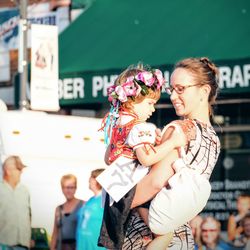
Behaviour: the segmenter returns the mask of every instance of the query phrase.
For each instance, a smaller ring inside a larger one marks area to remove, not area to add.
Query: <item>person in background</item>
[[[30,199],[30,195],[28,189],[23,185],[20,182],[22,171],[25,167],[21,160],[19,156],[10,156],[3,162],[3,181],[0,182],[0,249],[13,250],[20,250],[29,249],[31,240],[31,216]]]
[[[51,242],[50,247],[51,250],[76,250],[76,237],[77,215],[78,211],[84,202],[80,200],[75,197],[75,193],[77,188],[77,179],[73,174],[68,174],[61,177],[61,185],[62,191],[66,199],[66,202],[58,206],[55,211],[55,216],[54,225]]]
[[[97,176],[105,170],[102,168],[98,169],[92,171],[89,180],[89,188],[94,194],[81,208],[78,213],[77,234],[77,250],[88,250],[105,249],[102,247],[98,247],[97,244],[99,234],[102,221],[103,213],[102,201],[101,200],[102,187],[96,180]]]
[[[246,194],[242,194],[238,196],[237,201],[237,214],[233,214],[229,216],[227,230],[228,235],[228,239],[231,241],[233,241],[238,237],[240,236],[243,231],[243,229],[240,222],[241,222],[242,218],[249,212],[250,212],[250,196]]]
[[[221,225],[219,221],[212,217],[206,217],[201,224],[201,245],[195,246],[195,250],[235,250],[237,249],[240,250],[244,248],[237,248],[229,243],[222,240],[220,236],[221,232]]]
[[[195,245],[200,245],[201,228],[201,224],[203,220],[203,218],[199,215],[195,216],[189,223],[189,224],[192,230],[192,232],[194,239]]]
[[[241,235],[236,238],[233,242],[235,246],[245,247],[244,248],[244,249],[249,250],[250,248],[250,213],[248,213],[241,221],[242,230],[243,230]]]

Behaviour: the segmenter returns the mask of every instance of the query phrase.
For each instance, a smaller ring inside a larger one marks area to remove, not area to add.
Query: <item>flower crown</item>
[[[119,102],[123,103],[127,101],[129,97],[133,99],[137,97],[140,93],[144,96],[145,96],[150,93],[149,92],[149,88],[154,89],[152,90],[158,89],[156,90],[161,89],[162,85],[166,82],[161,71],[158,69],[152,69],[154,70],[147,71],[145,70],[138,73],[137,75],[128,77],[126,81],[120,85],[114,85],[108,88],[108,99],[112,104],[115,108],[117,106]]]

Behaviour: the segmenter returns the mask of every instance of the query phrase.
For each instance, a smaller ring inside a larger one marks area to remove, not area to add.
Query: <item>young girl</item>
[[[106,196],[103,221],[99,241],[99,246],[103,246],[109,249],[127,249],[123,245],[128,225],[131,221],[131,215],[137,213],[137,209],[130,209],[135,192],[135,186],[148,172],[148,167],[164,158],[170,151],[185,144],[185,138],[172,130],[168,137],[172,140],[167,140],[159,145],[155,145],[155,138],[156,134],[154,125],[145,122],[152,114],[155,110],[154,106],[160,97],[161,90],[165,80],[160,70],[147,68],[142,65],[138,65],[130,67],[120,74],[116,80],[114,85],[108,91],[111,108],[109,114],[105,118],[103,127],[106,134],[106,141],[108,145],[105,158],[106,163],[111,164],[98,178],[98,180],[109,194]],[[144,225],[136,228],[136,232],[140,232],[141,241],[137,241],[137,247],[133,246],[129,243],[128,249],[142,249],[151,239],[151,234],[147,227]],[[111,198],[109,193],[114,195]]]

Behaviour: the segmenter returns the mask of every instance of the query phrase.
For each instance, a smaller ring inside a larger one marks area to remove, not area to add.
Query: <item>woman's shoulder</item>
[[[196,133],[196,124],[194,120],[186,119],[182,119],[184,120],[175,120],[167,124],[164,128],[162,132],[164,133],[166,131],[170,128],[174,128],[178,131],[182,133],[187,136],[188,139],[191,139],[195,137]]]
[[[66,202],[65,202],[61,204],[59,204],[56,208],[56,210],[64,209],[63,208]]]
[[[76,199],[76,203],[75,208],[77,210],[81,207],[87,202],[85,201],[80,199]]]
[[[195,128],[196,124],[195,120],[188,119],[185,119],[181,120],[174,120],[169,123],[165,126],[165,128],[172,127],[170,126],[177,127],[175,126],[182,128],[184,131],[184,127],[186,129],[190,129]]]

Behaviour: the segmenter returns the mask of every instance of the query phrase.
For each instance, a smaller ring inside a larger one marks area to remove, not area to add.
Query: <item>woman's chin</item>
[[[185,115],[184,114],[181,110],[175,110],[176,114],[176,115],[181,117]]]

